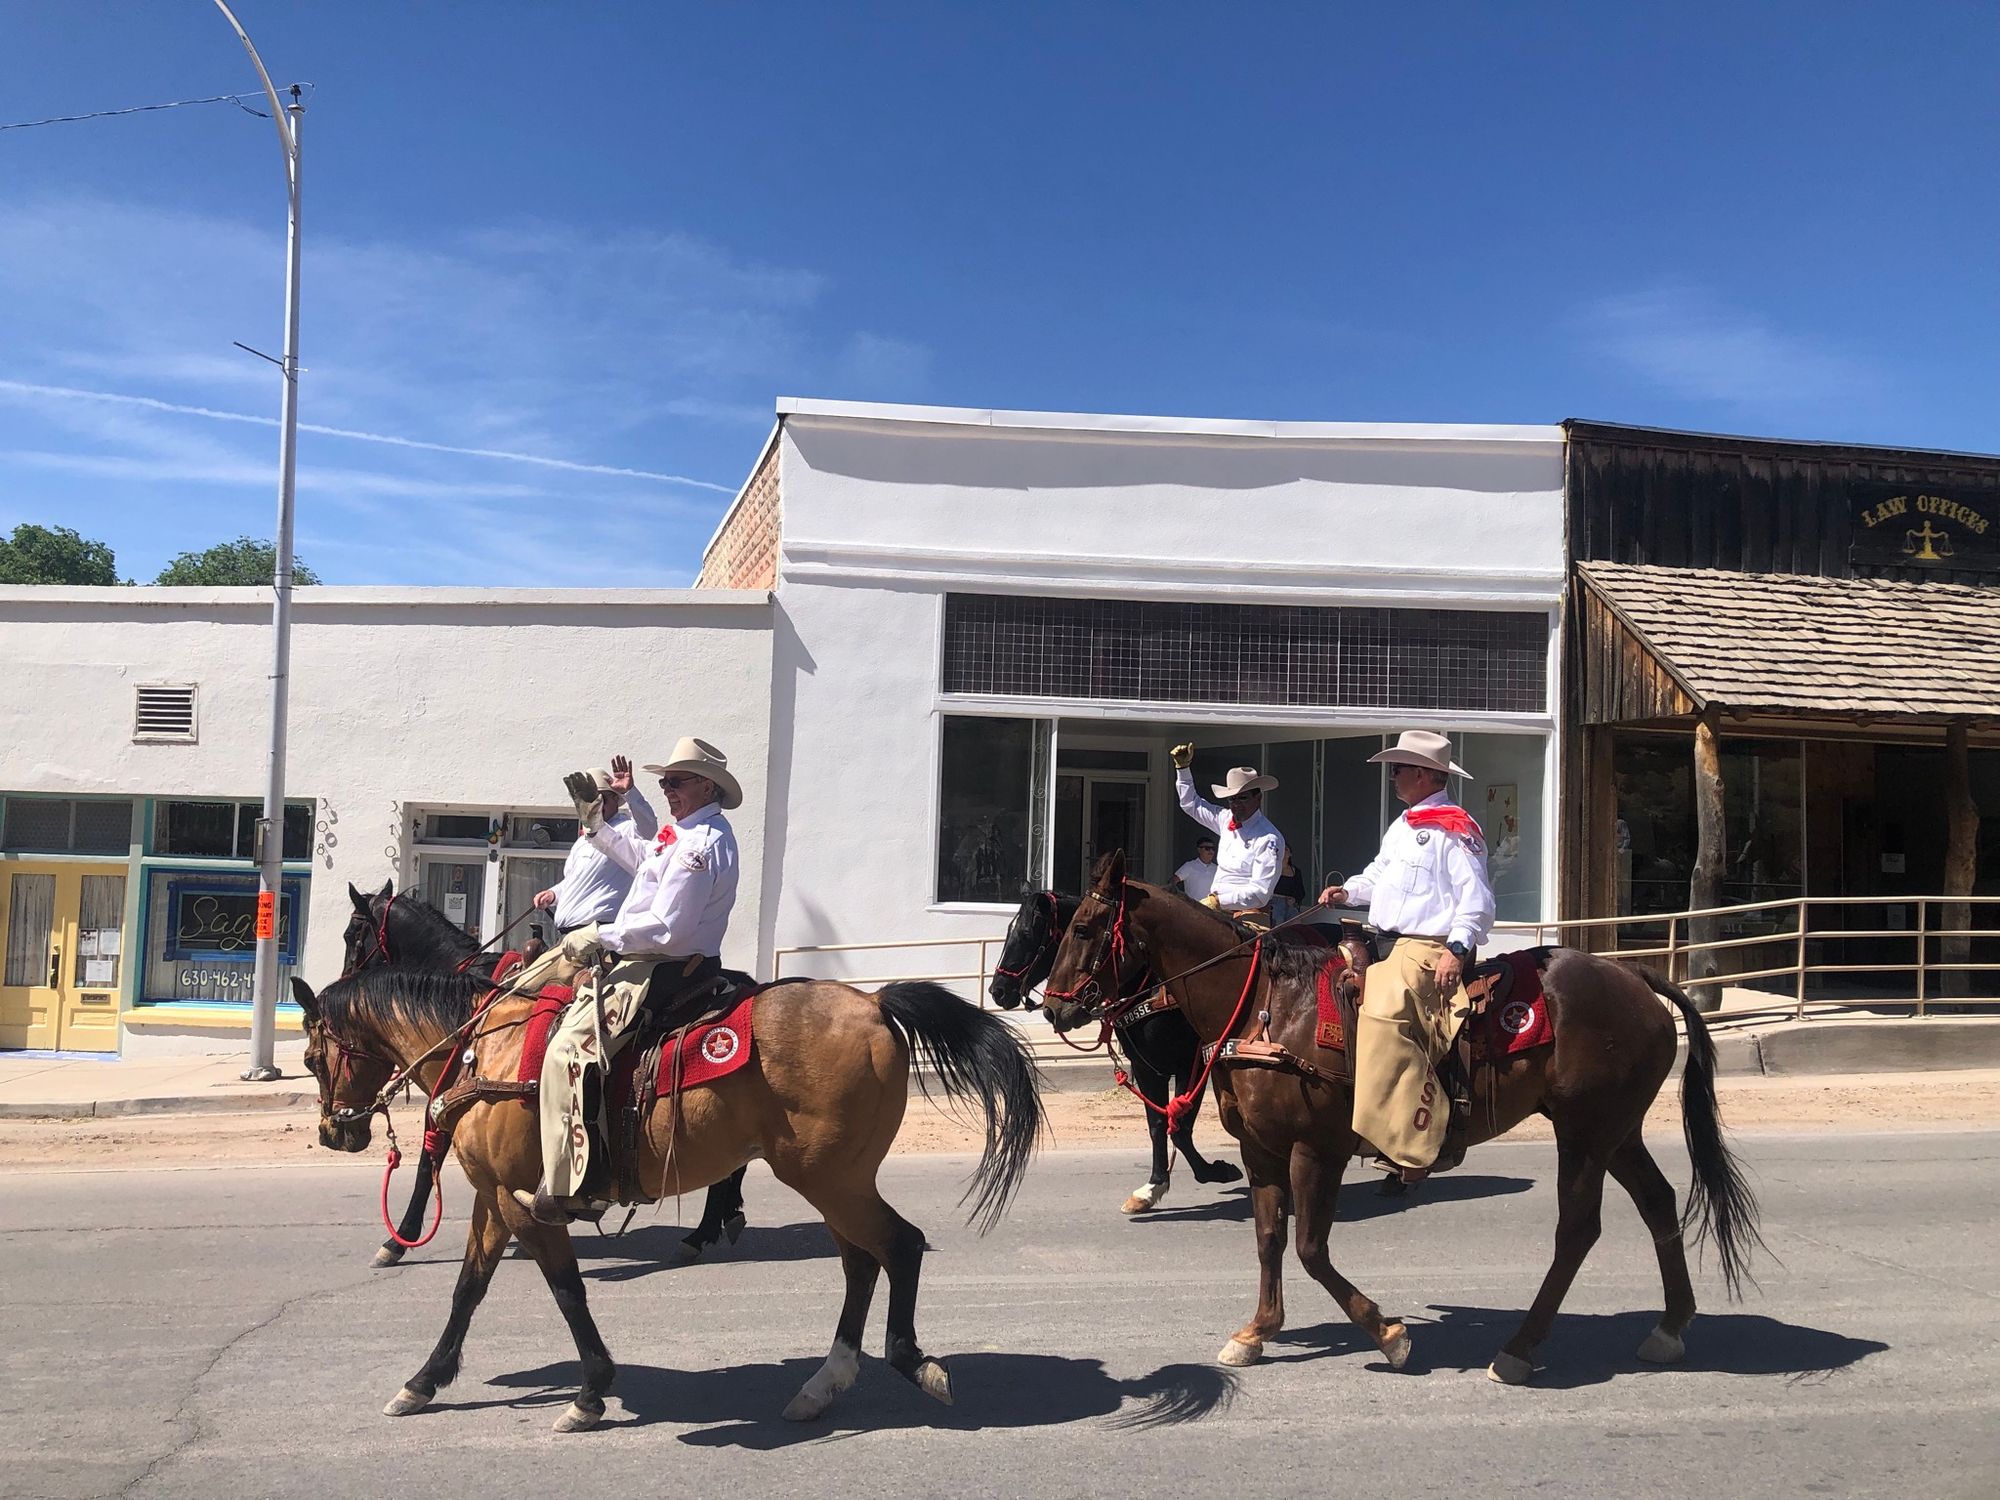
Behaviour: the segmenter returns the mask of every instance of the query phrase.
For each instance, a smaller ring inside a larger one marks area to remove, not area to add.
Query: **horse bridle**
[[[1113,919],[1107,928],[1093,937],[1086,955],[1083,980],[1073,990],[1061,991],[1045,988],[1045,999],[1078,1005],[1094,1018],[1104,1020],[1107,1006],[1101,974],[1107,961],[1121,968],[1127,945],[1125,930],[1127,884],[1121,880]],[[1095,901],[1107,907],[1112,906],[1111,899],[1093,887],[1082,899],[1085,903]]]
[[[1019,982],[1035,964],[1043,946],[1053,946],[1060,942],[1061,930],[1058,920],[1059,907],[1055,896],[1051,891],[1036,892],[1037,901],[1046,903],[1049,922],[1049,936],[1046,944],[1038,945],[1028,959],[1017,968],[1011,969],[1002,964],[996,964],[993,973],[999,977],[1006,977]],[[1015,923],[1019,923],[1020,915],[1017,911]],[[1010,923],[1010,941],[1012,936],[1012,928]]]
[[[392,892],[383,906],[380,917],[372,922],[376,946],[373,952],[365,954],[339,977],[342,981],[351,978],[378,958],[385,964],[393,964],[394,960],[389,950],[389,920],[396,900],[401,892]]]

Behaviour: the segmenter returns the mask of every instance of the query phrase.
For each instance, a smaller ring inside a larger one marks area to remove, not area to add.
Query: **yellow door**
[[[118,988],[126,956],[123,932],[125,873],[123,865],[97,866],[70,862],[0,863],[0,912],[5,922],[0,938],[5,967],[0,969],[0,1047],[115,1052],[118,1046]]]

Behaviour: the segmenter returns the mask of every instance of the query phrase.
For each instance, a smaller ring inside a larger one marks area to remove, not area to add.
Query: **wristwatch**
[[[1469,963],[1472,958],[1472,950],[1462,943],[1455,941],[1448,941],[1445,946],[1448,952],[1459,959],[1462,963]]]

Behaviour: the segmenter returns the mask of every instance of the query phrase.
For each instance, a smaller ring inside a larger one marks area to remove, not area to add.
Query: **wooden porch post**
[[[1980,818],[1970,787],[1968,726],[1957,723],[1947,726],[1945,793],[1947,825],[1943,894],[1950,898],[1972,895],[1977,876],[1977,842]],[[1969,902],[1947,902],[1942,909],[1942,926],[1946,931],[1966,932],[1971,926],[1972,907]],[[1942,964],[1969,963],[1970,937],[1944,937],[1940,943]],[[1934,991],[1945,996],[1969,994],[1971,976],[1967,971],[1945,971]]]
[[[1694,727],[1693,790],[1697,827],[1697,845],[1690,887],[1690,907],[1698,911],[1722,905],[1722,880],[1725,863],[1724,793],[1719,753],[1718,710],[1712,703],[1704,708]],[[1717,974],[1721,955],[1712,950],[1690,952],[1688,967],[1690,994],[1701,1011],[1712,1012],[1720,1008],[1720,985],[1695,983]],[[1689,941],[1695,945],[1716,941],[1720,935],[1719,918],[1701,917],[1690,920]]]

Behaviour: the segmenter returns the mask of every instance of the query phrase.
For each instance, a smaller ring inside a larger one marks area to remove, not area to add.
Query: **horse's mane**
[[[1293,926],[1270,932],[1262,932],[1212,907],[1164,887],[1151,887],[1162,896],[1174,898],[1219,929],[1218,936],[1225,935],[1247,955],[1250,942],[1260,937],[1264,938],[1261,965],[1272,982],[1283,986],[1313,986],[1320,968],[1332,954],[1332,949],[1315,937],[1306,937],[1298,926]]]
[[[394,911],[415,921],[417,941],[433,946],[441,957],[459,958],[477,950],[478,944],[439,910],[415,895],[400,893],[393,896]]]
[[[453,1029],[469,1018],[474,996],[486,987],[476,976],[390,966],[372,966],[332,983],[319,993],[318,1002],[327,1024],[339,1035],[354,1036],[354,1022],[376,1030],[384,1021],[397,1020],[421,1029]]]

